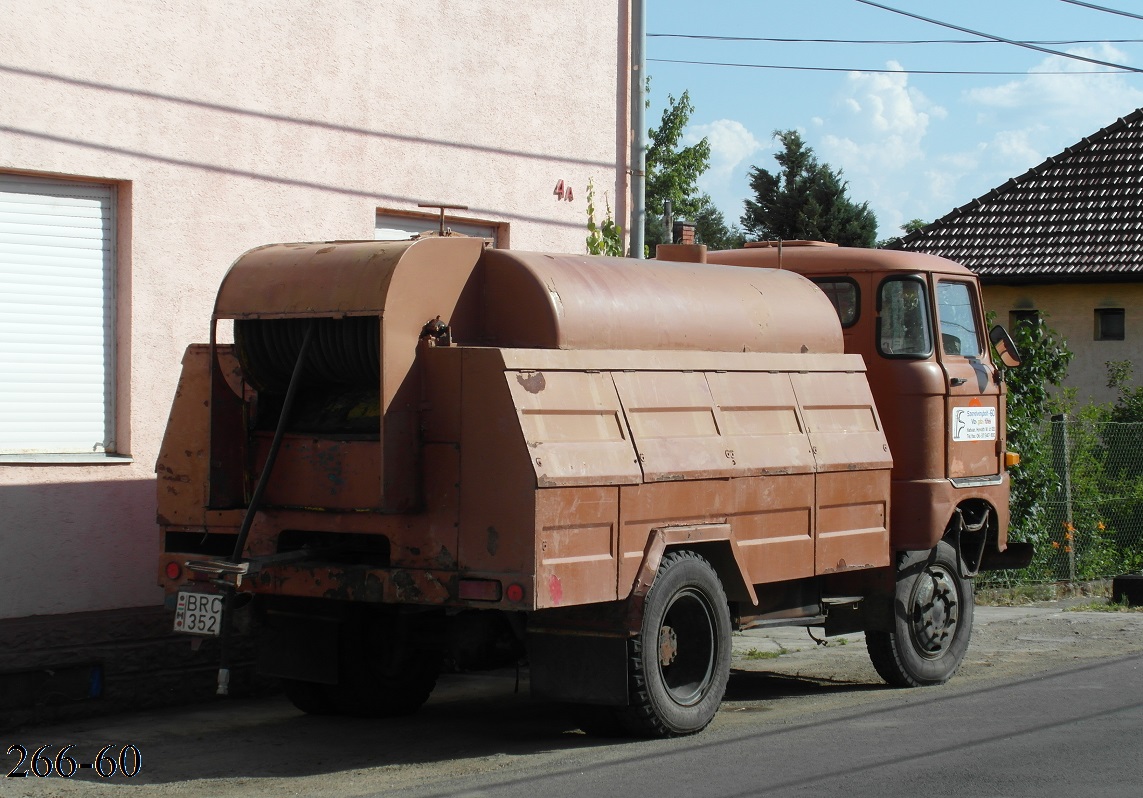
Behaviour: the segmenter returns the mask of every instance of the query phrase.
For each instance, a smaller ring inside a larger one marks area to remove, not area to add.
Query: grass
[[[1143,606],[1131,606],[1125,598],[1120,602],[1113,602],[1108,599],[1100,599],[1087,603],[1066,607],[1065,611],[1086,611],[1109,612],[1143,612]]]
[[[979,587],[976,591],[974,604],[988,606],[1024,606],[1042,603],[1061,603],[1064,611],[1131,612],[1142,612],[1143,608],[1130,606],[1126,601],[1118,602],[1112,598],[1112,579],[1080,583],[1046,583],[1019,585],[1003,588]]]
[[[789,651],[781,646],[778,651],[763,651],[753,647],[741,653],[743,658],[749,660],[759,660],[776,659]]]
[[[1094,603],[1098,598],[1110,599],[1111,589],[1111,579],[1082,583],[1041,583],[1018,585],[1007,587],[989,587],[977,585],[975,593],[975,604],[987,606],[1022,606],[1044,602],[1053,602],[1065,599],[1090,598]]]

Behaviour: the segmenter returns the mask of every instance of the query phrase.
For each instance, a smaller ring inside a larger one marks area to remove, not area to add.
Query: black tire
[[[718,710],[729,678],[731,654],[731,622],[726,596],[717,574],[706,560],[690,550],[666,554],[646,598],[640,633],[629,643],[630,665],[629,706],[618,710],[618,715],[629,733],[637,736],[668,737],[696,733],[708,725]]]
[[[960,575],[954,548],[942,541],[934,550],[907,552],[899,563],[893,608],[892,631],[867,631],[866,638],[870,658],[879,675],[890,685],[901,687],[916,687],[943,684],[951,678],[959,667],[968,648],[973,622],[973,583]]]
[[[1127,574],[1114,577],[1112,584],[1112,603],[1125,603],[1129,606],[1143,606],[1143,575],[1135,574]]]
[[[426,639],[425,626],[418,626],[416,616],[406,617],[388,614],[363,614],[344,623],[342,627],[339,662],[339,684],[332,689],[337,709],[342,713],[362,717],[396,717],[414,713],[428,699],[435,685],[440,671],[441,655]]]
[[[317,715],[327,715],[336,713],[337,705],[332,686],[298,680],[286,679],[283,685],[285,694],[295,707],[306,714]]]

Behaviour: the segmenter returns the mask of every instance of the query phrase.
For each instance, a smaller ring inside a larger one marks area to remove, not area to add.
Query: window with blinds
[[[0,173],[0,455],[100,454],[114,451],[115,295],[115,188],[109,184],[77,183]]]

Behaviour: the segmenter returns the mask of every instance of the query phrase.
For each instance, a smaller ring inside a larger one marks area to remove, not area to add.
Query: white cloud
[[[771,142],[762,142],[739,121],[728,119],[720,119],[707,124],[688,126],[683,137],[683,143],[689,145],[696,143],[705,137],[711,146],[710,167],[698,181],[700,190],[710,195],[729,223],[736,223],[742,212],[742,199],[749,194],[746,176],[747,168],[758,161],[757,154],[773,146]]]
[[[684,136],[684,143],[693,144],[705,137],[711,145],[710,171],[727,176],[744,161],[765,147],[746,127],[736,120],[720,119],[708,124],[688,126]]]
[[[856,202],[868,201],[878,217],[880,238],[897,234],[899,225],[917,216],[918,199],[912,196],[909,186],[916,184],[916,175],[927,162],[924,145],[932,120],[947,118],[948,112],[909,84],[909,77],[896,61],[887,64],[892,73],[850,73],[835,103],[836,115],[825,121],[817,140],[810,142],[820,160],[842,170],[849,185],[849,196]]]
[[[1002,130],[997,133],[990,146],[993,156],[1012,163],[1025,163],[1030,166],[1042,162],[1046,156],[1033,144],[1033,139],[1037,138],[1045,132],[1044,126],[1036,125],[1023,130]]]
[[[1143,105],[1143,92],[1131,87],[1123,74],[1080,74],[1105,67],[1058,56],[1049,56],[1030,70],[1027,76],[998,86],[973,89],[965,92],[965,100],[981,108],[979,119],[1013,122],[1025,117],[1029,109],[1034,110],[1038,122],[1057,121],[1078,125],[1087,133],[1113,122],[1116,117]],[[1104,44],[1096,48],[1072,48],[1068,53],[1115,63],[1127,63],[1127,55],[1110,45]],[[1048,72],[1069,72],[1073,75],[1043,74]]]
[[[931,102],[918,90],[908,85],[908,77],[897,62],[891,60],[887,65],[891,73],[849,73],[844,94],[837,104],[846,118],[841,123],[847,132],[845,136],[827,134],[822,138],[821,155],[833,165],[840,166],[850,175],[882,173],[886,170],[902,169],[923,156],[922,143],[932,118],[943,118],[947,116],[945,109]]]

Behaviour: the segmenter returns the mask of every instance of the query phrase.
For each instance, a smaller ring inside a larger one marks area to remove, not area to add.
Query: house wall
[[[1009,327],[1009,312],[1013,310],[1037,310],[1048,326],[1061,333],[1074,354],[1064,386],[1075,388],[1080,403],[1113,401],[1117,392],[1107,387],[1107,361],[1130,360],[1135,366],[1133,383],[1137,385],[1143,380],[1143,284],[1127,283],[1102,284],[1068,284],[1011,286],[989,285],[983,286],[983,296],[986,309],[997,313],[997,322]],[[1097,308],[1123,308],[1125,312],[1125,340],[1095,340],[1095,312]]]
[[[377,210],[416,211],[418,201],[467,204],[461,215],[500,224],[514,249],[583,252],[588,178],[609,194],[617,219],[626,215],[628,4],[611,0],[487,2],[483,0],[268,0],[258,3],[147,2],[123,0],[3,1],[0,42],[0,171],[101,181],[118,185],[116,449],[131,460],[64,464],[52,459],[0,463],[0,619],[155,605],[162,601],[155,574],[154,465],[186,344],[207,339],[215,289],[229,264],[249,247],[281,241],[373,238]],[[558,198],[552,191],[560,179],[574,190],[574,201]]]

